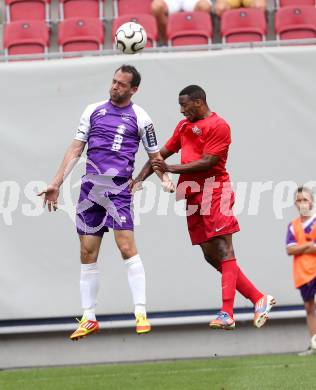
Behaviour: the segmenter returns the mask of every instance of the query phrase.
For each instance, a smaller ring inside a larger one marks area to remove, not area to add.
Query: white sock
[[[128,280],[132,295],[135,308],[135,314],[146,314],[146,295],[145,291],[146,287],[145,278],[145,273],[143,265],[140,257],[137,253],[136,255],[124,261],[127,267]]]
[[[82,307],[84,310],[84,316],[89,320],[96,320],[95,312],[95,308],[97,303],[97,296],[99,288],[99,272],[96,261],[95,263],[85,264],[81,264],[80,286],[81,300]]]

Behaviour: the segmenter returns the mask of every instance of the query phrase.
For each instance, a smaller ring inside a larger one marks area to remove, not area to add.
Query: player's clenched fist
[[[152,159],[151,164],[154,171],[158,171],[157,170],[163,173],[168,172],[169,172],[169,167],[164,160],[160,159]]]

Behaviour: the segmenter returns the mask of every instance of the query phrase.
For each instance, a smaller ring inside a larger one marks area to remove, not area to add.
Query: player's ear
[[[138,91],[138,87],[134,86],[136,87],[132,87],[131,90],[131,94],[133,95]]]
[[[201,107],[203,103],[201,99],[197,99],[193,102],[195,102],[195,106],[199,108]]]

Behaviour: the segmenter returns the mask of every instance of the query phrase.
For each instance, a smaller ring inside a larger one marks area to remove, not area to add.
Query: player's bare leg
[[[205,242],[200,244],[202,250],[205,258],[208,263],[218,270],[222,261],[226,259],[233,258],[235,257],[234,251],[232,243],[232,235],[225,235],[221,236],[217,236]]]
[[[316,307],[314,297],[304,302],[304,306],[306,311],[306,317],[308,329],[310,334],[311,338],[310,344],[307,350],[299,353],[299,356],[307,356],[316,354]]]
[[[140,257],[137,251],[133,230],[114,230],[114,234],[117,245],[125,262],[127,269],[128,280],[132,295],[133,301],[135,306],[136,330],[138,334],[148,333],[151,329],[150,323],[147,319],[146,310],[146,292],[145,271]]]
[[[270,295],[265,295],[257,289],[247,277],[243,273],[236,263],[232,240],[232,235],[226,235],[224,236],[220,236],[201,244],[201,247],[206,261],[221,273],[226,272],[226,277],[222,277],[222,284],[223,304],[222,311],[228,314],[232,320],[233,316],[234,286],[243,296],[252,301],[255,307],[254,318],[254,326],[259,327],[263,326],[268,318],[268,314],[275,303],[275,299]],[[216,320],[212,327],[227,329],[233,329],[234,326],[227,316],[223,320],[222,316],[219,316],[219,327]],[[227,279],[228,281],[228,288],[232,291],[224,291],[227,287]],[[225,326],[227,321],[230,325],[229,327]],[[224,301],[226,298],[226,305]],[[236,277],[236,283],[234,280]]]
[[[95,309],[97,301],[97,296],[99,288],[99,272],[97,266],[97,260],[102,239],[102,236],[84,235],[79,235],[80,242],[81,264],[80,286],[81,302],[83,310],[83,316],[79,321],[79,325],[77,329],[70,337],[71,340],[77,340],[96,332],[99,330],[99,325],[96,319],[95,313]]]
[[[309,300],[304,302],[304,306],[306,311],[307,316],[306,318],[309,331],[310,335],[312,336],[316,334],[316,308],[314,298],[312,298]]]

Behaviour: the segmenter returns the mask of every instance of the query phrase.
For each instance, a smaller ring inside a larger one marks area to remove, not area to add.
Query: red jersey
[[[213,112],[207,118],[199,120],[195,122],[191,122],[186,119],[179,122],[172,136],[165,145],[168,150],[177,153],[181,148],[181,163],[184,164],[201,159],[205,154],[219,156],[218,163],[212,167],[209,171],[181,174],[179,180],[178,184],[187,181],[196,181],[201,187],[201,192],[205,179],[215,177],[215,181],[220,182],[225,182],[230,180],[225,167],[227,159],[229,146],[231,142],[231,137],[230,128],[226,121]]]

